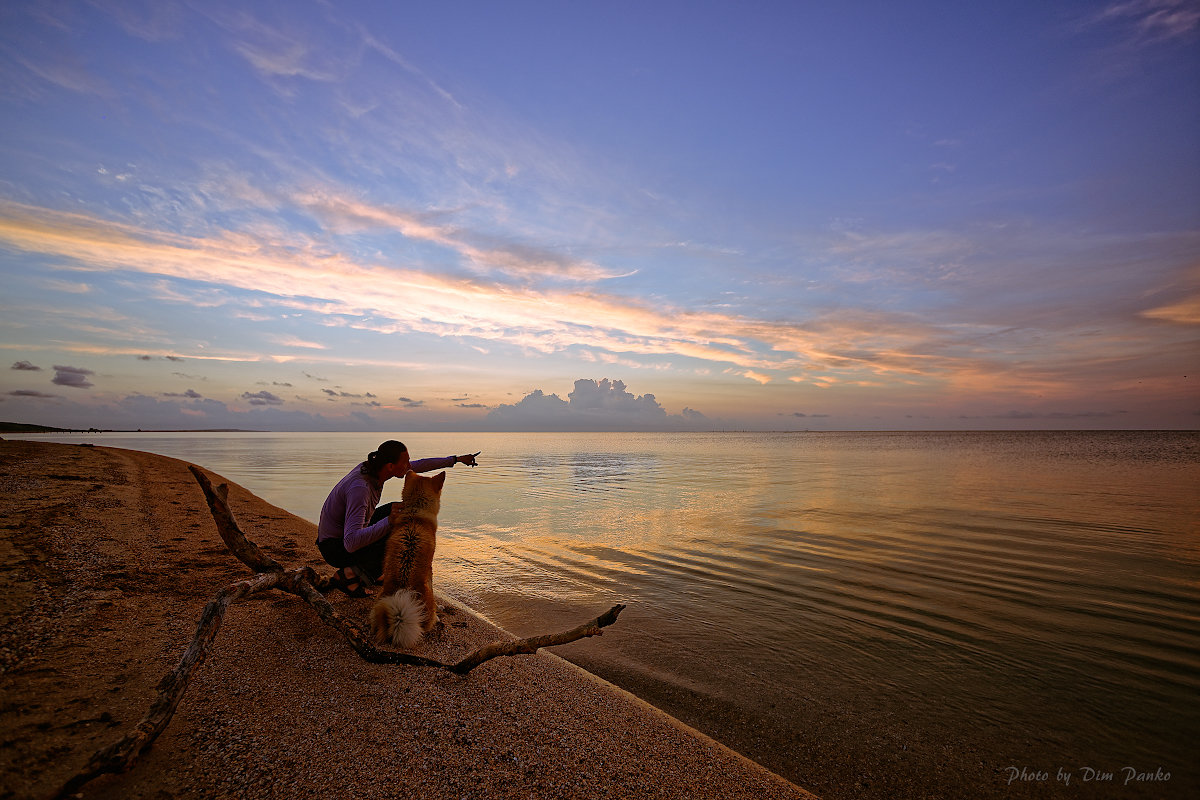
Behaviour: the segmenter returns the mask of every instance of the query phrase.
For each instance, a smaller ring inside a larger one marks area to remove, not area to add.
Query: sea
[[[1200,786],[1200,432],[484,433],[118,433],[21,436],[41,440],[84,441],[163,454],[202,465],[314,523],[328,490],[384,439],[402,439],[416,458],[481,451],[478,468],[453,468],[443,494],[434,582],[519,637],[568,629],[621,602],[628,608],[604,635],[556,649],[558,654],[613,682],[822,797],[1197,797]],[[382,499],[399,499],[400,481],[391,481]]]

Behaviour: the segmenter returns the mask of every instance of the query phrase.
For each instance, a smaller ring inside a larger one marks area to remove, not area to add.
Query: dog
[[[381,593],[370,614],[372,630],[377,641],[409,648],[416,644],[439,623],[436,602],[432,587],[432,564],[436,542],[437,518],[440,507],[440,499],[446,476],[444,471],[433,477],[426,477],[410,470],[405,474],[401,504],[393,504],[389,517],[391,530],[385,554]]]

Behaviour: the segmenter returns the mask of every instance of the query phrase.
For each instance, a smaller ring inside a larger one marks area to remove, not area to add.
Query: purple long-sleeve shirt
[[[382,483],[362,474],[360,463],[333,488],[322,508],[318,528],[318,540],[341,538],[347,551],[354,552],[384,537],[389,531],[389,521],[386,517],[372,525],[367,525],[377,505],[382,492]],[[457,461],[455,455],[450,457],[421,459],[410,463],[410,469],[418,473],[438,469],[453,467]]]

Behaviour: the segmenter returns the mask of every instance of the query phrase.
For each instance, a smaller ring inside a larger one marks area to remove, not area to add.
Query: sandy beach
[[[424,668],[366,664],[296,596],[270,590],[233,606],[169,727],[129,773],[98,778],[81,790],[84,798],[234,797],[527,798],[812,798],[810,794],[618,689],[550,655],[495,659],[464,677]],[[84,765],[93,752],[127,734],[145,714],[160,678],[175,666],[193,634],[202,608],[217,590],[251,574],[221,543],[202,494],[183,462],[131,450],[0,440],[0,617],[0,740],[0,798],[45,798]],[[287,567],[309,565],[327,572],[316,551],[315,526],[231,485],[230,504],[246,535]],[[441,642],[425,644],[419,652],[447,662],[505,634],[446,596],[449,626]],[[340,613],[363,620],[372,600],[328,595]]]

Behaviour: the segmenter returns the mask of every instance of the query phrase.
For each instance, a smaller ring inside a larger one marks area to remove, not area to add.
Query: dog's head
[[[423,476],[411,470],[405,474],[402,495],[402,506],[404,510],[415,511],[419,510],[436,515],[440,507],[440,498],[446,477],[445,471],[431,477]],[[393,513],[398,509],[394,508]]]

